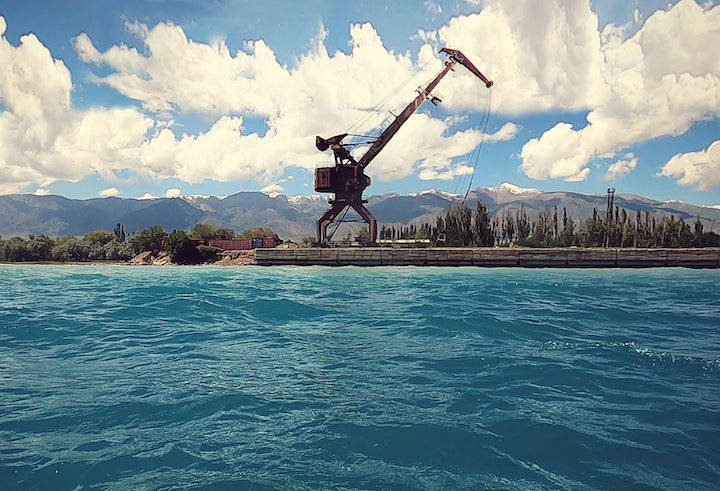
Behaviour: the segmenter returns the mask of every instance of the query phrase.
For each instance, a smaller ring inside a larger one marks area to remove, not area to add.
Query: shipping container
[[[211,240],[207,241],[207,245],[225,250],[248,250],[252,248],[251,240],[247,239],[242,240]]]
[[[268,237],[264,237],[263,240],[263,247],[266,248],[272,248],[276,247],[276,241],[275,237],[270,236]]]

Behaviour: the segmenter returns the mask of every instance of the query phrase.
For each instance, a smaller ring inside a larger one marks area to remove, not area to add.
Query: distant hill
[[[188,229],[197,223],[206,222],[240,231],[260,226],[272,228],[283,238],[296,240],[315,234],[315,221],[328,207],[326,196],[291,197],[253,192],[241,192],[224,198],[191,196],[180,198],[164,198],[145,200],[112,197],[83,200],[75,200],[57,196],[41,196],[22,194],[0,196],[0,236],[7,238],[16,235],[23,236],[44,234],[54,237],[68,235],[82,236],[91,231],[101,229],[112,231],[117,223],[122,223],[129,234],[158,224],[168,231]],[[595,208],[602,217],[605,213],[606,196],[561,192],[545,192],[535,189],[520,188],[508,183],[496,187],[478,188],[469,194],[466,203],[472,207],[480,199],[494,215],[518,209],[523,203],[531,219],[542,207],[557,207],[560,214],[564,207],[575,222],[589,218]],[[435,190],[407,195],[389,194],[369,197],[368,207],[381,224],[399,226],[434,222],[437,215],[446,213],[451,205],[460,203],[460,197]],[[657,216],[672,215],[692,223],[699,216],[703,222],[707,231],[720,232],[720,209],[697,206],[679,202],[661,202],[639,196],[619,194],[615,196],[615,204],[633,217],[637,209]]]

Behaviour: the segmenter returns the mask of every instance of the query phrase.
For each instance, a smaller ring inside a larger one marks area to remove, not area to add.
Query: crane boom
[[[443,77],[452,69],[456,63],[460,63],[486,83],[487,88],[492,87],[493,83],[487,79],[460,51],[444,48],[440,51],[447,53],[450,59],[445,65],[443,69],[429,82],[425,86],[418,89],[418,96],[411,102],[406,107],[392,122],[375,141],[357,163],[364,168],[372,161],[397,132],[400,128],[425,100],[430,98],[430,94],[438,84]]]

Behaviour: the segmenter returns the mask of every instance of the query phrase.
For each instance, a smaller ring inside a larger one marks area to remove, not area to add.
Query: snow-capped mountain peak
[[[510,183],[503,183],[498,186],[490,187],[486,188],[489,192],[496,193],[509,193],[514,195],[531,194],[539,194],[543,192],[539,190],[534,188],[523,188]]]

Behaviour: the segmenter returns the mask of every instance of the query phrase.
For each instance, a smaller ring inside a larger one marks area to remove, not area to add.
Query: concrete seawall
[[[306,249],[257,249],[255,253],[256,263],[263,266],[281,265],[372,266],[466,266],[489,267],[518,267],[537,268],[541,267],[598,268],[686,267],[693,268],[720,268],[720,248],[674,249],[559,248],[543,249],[519,248],[411,248],[405,249],[383,248],[310,248]]]

